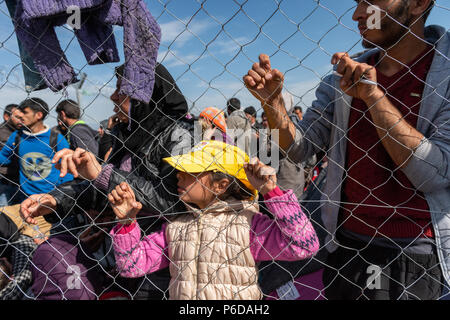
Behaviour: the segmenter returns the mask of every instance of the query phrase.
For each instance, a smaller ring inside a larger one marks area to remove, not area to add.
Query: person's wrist
[[[362,99],[366,104],[368,106],[372,106],[379,102],[380,100],[384,98],[385,94],[380,88],[376,88],[374,91],[367,96],[362,98]]]
[[[136,217],[129,217],[127,218],[120,221],[120,222],[122,225],[129,226],[135,223],[136,221]]]
[[[262,107],[272,107],[276,105],[278,105],[283,102],[283,98],[281,92],[277,93],[279,94],[275,94],[261,101]]]
[[[275,185],[265,186],[262,188],[261,187],[260,193],[264,196],[270,192],[271,192],[277,188],[277,187],[276,183]]]
[[[102,165],[101,165],[97,162],[93,165],[95,165],[96,169],[94,174],[91,180],[96,180],[99,176],[103,168]]]

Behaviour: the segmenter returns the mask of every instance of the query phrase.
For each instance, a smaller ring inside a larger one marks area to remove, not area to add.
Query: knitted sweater
[[[29,53],[48,87],[55,91],[60,90],[66,86],[77,81],[73,68],[69,64],[65,55],[59,44],[54,27],[68,23],[70,15],[65,12],[69,6],[77,6],[82,12],[80,29],[74,30],[88,63],[92,65],[119,61],[112,25],[118,25],[123,26],[124,39],[123,39],[125,59],[124,80],[121,85],[120,93],[129,96],[134,99],[148,103],[152,95],[155,77],[154,72],[161,35],[160,27],[148,10],[143,0],[23,0],[18,2],[15,16],[15,27],[18,39]]]
[[[314,229],[302,211],[295,196],[291,191],[283,192],[278,188],[265,196],[267,206],[274,216],[275,220],[252,209],[252,205],[243,205],[237,215],[234,211],[230,220],[230,210],[216,210],[198,215],[194,212],[182,216],[173,222],[163,225],[161,230],[141,239],[141,232],[138,223],[127,226],[118,225],[111,231],[117,266],[123,277],[138,277],[170,266],[171,276],[170,299],[260,299],[260,292],[257,286],[257,270],[255,263],[260,261],[281,260],[294,261],[311,257],[318,251],[319,245]],[[197,277],[188,276],[192,270]],[[195,252],[191,250],[195,246]]]

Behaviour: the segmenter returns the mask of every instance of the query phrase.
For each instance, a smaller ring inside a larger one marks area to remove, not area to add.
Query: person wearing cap
[[[225,118],[223,112],[216,108],[212,107],[207,107],[200,113],[199,117],[199,121],[202,128],[203,140],[216,140],[221,141],[232,144],[232,140],[227,134],[227,126]]]
[[[282,191],[277,187],[274,169],[263,164],[256,158],[250,160],[247,154],[237,147],[218,141],[202,141],[188,153],[163,159],[177,170],[179,200],[185,205],[185,210],[174,219],[164,224],[160,230],[142,238],[136,216],[142,206],[135,198],[133,191],[125,182],[118,186],[107,196],[119,221],[110,233],[112,237],[117,267],[123,277],[140,277],[169,266],[171,275],[169,290],[170,299],[183,300],[255,300],[263,298],[258,283],[258,262],[276,259],[289,261],[305,259],[314,255],[318,249],[318,242],[314,228],[302,211],[292,191]],[[275,220],[259,212],[259,207],[255,199],[260,191],[266,203]]]
[[[83,177],[84,181],[66,184],[47,194],[34,195],[22,202],[20,210],[22,218],[32,225],[36,223],[36,217],[45,215],[46,220],[58,223],[62,219],[82,215],[88,225],[94,222],[90,212],[102,213],[108,205],[107,194],[124,180],[132,187],[138,200],[143,204],[141,226],[146,234],[158,229],[165,220],[163,216],[175,207],[182,211],[176,192],[176,170],[161,159],[169,156],[183,154],[192,147],[193,125],[185,119],[188,108],[187,102],[169,71],[163,65],[158,63],[155,70],[155,84],[151,100],[147,104],[120,93],[121,81],[129,81],[124,74],[122,66],[116,69],[116,90],[111,96],[114,106],[114,115],[111,120],[118,119],[111,132],[113,139],[113,148],[105,164],[101,165],[93,154],[81,148],[74,151],[67,149],[57,153],[53,160],[61,169],[61,174],[73,173],[78,177]],[[118,276],[113,281],[132,294],[135,299],[159,300],[164,298],[170,278],[168,269],[139,279],[124,279]],[[113,251],[102,253],[108,258],[99,260],[102,267],[98,276],[109,276],[104,272],[113,267],[114,261]],[[57,286],[51,286],[48,290],[39,295],[39,299],[54,299],[53,290],[57,290]],[[40,271],[53,276],[54,264],[45,264],[45,268]],[[40,252],[40,260],[46,260],[45,256],[51,255],[51,249]],[[103,245],[109,246],[107,233],[103,233]],[[89,297],[95,300],[101,293],[97,292]],[[66,283],[58,283],[59,288],[65,287]],[[84,261],[78,261],[81,269]],[[82,281],[90,281],[86,277]]]

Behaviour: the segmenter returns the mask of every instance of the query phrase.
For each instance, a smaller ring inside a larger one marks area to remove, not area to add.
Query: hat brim
[[[217,165],[211,165],[215,163],[212,158],[211,161],[207,161],[210,165],[205,165],[205,160],[196,159],[191,153],[182,155],[165,158],[162,159],[177,170],[188,173],[198,173],[210,171],[219,171],[228,174],[224,169]],[[251,184],[247,179],[235,177],[240,181],[251,191],[255,198],[258,196],[258,192]],[[245,170],[242,167],[241,170]]]

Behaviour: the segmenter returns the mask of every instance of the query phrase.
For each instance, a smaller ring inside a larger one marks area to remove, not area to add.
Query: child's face
[[[196,205],[201,209],[205,208],[212,202],[217,199],[217,186],[213,183],[211,183],[211,172],[193,173],[188,173],[179,171],[177,174],[178,182],[177,184],[178,188],[178,192],[182,201],[186,203],[192,203]]]

